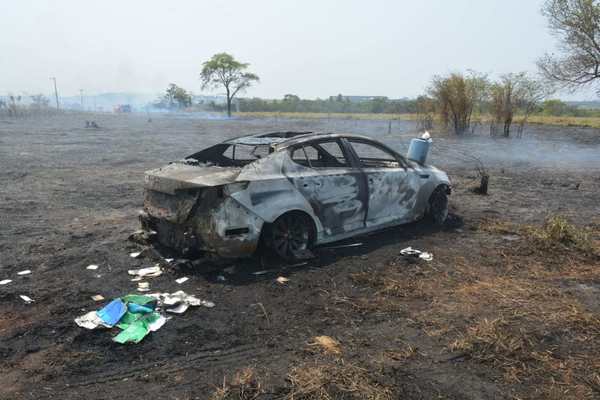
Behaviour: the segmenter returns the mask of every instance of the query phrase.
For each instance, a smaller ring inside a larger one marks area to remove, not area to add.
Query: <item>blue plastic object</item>
[[[411,140],[408,152],[408,159],[415,161],[420,164],[425,164],[431,144],[431,139],[428,139],[415,138]]]
[[[118,323],[127,310],[126,304],[119,299],[115,299],[101,309],[96,312],[98,316],[104,323],[106,325],[111,327]]]
[[[144,314],[149,313],[153,311],[153,308],[152,308],[134,303],[128,303],[127,306],[128,311],[132,313],[139,313]]]

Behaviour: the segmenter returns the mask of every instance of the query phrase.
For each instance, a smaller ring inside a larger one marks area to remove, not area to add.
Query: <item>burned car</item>
[[[144,210],[140,217],[143,229],[151,233],[156,241],[181,253],[201,253],[226,258],[234,258],[252,255],[259,249],[265,249],[286,260],[304,258],[313,246],[335,241],[387,227],[411,222],[427,216],[435,223],[442,224],[447,217],[450,183],[446,174],[432,166],[406,158],[378,141],[359,135],[303,132],[277,132],[235,138],[195,153],[182,160],[145,173]]]

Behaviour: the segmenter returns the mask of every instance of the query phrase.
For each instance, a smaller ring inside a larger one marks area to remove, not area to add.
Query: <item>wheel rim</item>
[[[287,258],[294,255],[295,252],[307,249],[309,244],[309,232],[307,227],[302,218],[294,218],[293,215],[287,214],[277,219],[272,230],[272,244],[273,248],[278,255],[282,257]]]

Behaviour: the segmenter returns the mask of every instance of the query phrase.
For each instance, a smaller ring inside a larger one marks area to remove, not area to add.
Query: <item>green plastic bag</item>
[[[155,312],[143,315],[141,314],[131,314],[134,315],[140,316],[139,318],[130,322],[126,328],[113,338],[113,341],[123,344],[129,342],[138,343],[150,332],[149,325],[161,318],[160,314]]]

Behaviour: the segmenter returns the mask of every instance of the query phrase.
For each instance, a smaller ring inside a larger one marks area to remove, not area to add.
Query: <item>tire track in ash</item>
[[[255,345],[247,345],[226,349],[219,347],[199,352],[192,354],[184,355],[166,360],[156,360],[147,362],[125,370],[119,370],[107,373],[94,374],[91,378],[83,381],[67,381],[64,383],[70,387],[82,387],[122,380],[125,378],[134,378],[141,373],[146,373],[155,370],[160,370],[161,373],[172,373],[187,369],[200,364],[212,368],[235,365],[241,366],[252,359],[263,355],[269,351],[266,348]]]

